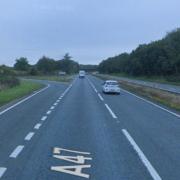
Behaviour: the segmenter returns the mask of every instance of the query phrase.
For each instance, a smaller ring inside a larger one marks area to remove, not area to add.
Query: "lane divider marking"
[[[46,112],[47,115],[51,114],[52,111],[50,110]]]
[[[150,162],[146,157],[142,151],[131,136],[126,129],[123,129],[122,131],[123,133],[138,155],[140,159],[143,163],[154,180],[162,180],[162,179],[154,168]]]
[[[55,107],[53,106],[49,109],[53,110]]]
[[[39,123],[35,125],[34,128],[35,129],[39,129],[40,128],[42,124]]]
[[[104,101],[104,99],[98,92],[98,95],[101,101]]]
[[[29,132],[25,138],[26,141],[30,141],[32,137],[33,137],[35,133],[34,132],[30,132],[30,134]]]
[[[17,158],[20,153],[21,153],[24,148],[24,145],[20,145],[16,147],[14,151],[13,151],[9,157],[12,158]]]
[[[47,116],[44,116],[40,119],[43,121],[45,121],[47,118]]]
[[[2,178],[2,177],[6,171],[8,169],[4,167],[0,167],[0,178]]]
[[[114,119],[117,119],[117,117],[111,109],[106,103],[105,105],[106,107]]]
[[[58,103],[55,103],[52,105],[57,106]]]

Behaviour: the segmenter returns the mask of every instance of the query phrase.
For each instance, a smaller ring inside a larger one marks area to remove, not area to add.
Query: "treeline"
[[[92,65],[90,64],[86,65],[80,64],[79,68],[80,66],[80,69],[87,71],[85,72],[93,72],[98,70],[98,65]]]
[[[138,76],[174,76],[179,77],[180,75],[180,29],[177,29],[169,33],[161,40],[152,42],[153,43],[147,44],[139,45],[139,47],[131,52],[130,54],[126,53],[121,54],[117,56],[106,59],[101,62],[98,67],[99,72],[104,73],[124,73],[129,75]]]
[[[22,57],[16,60],[16,61],[14,65],[14,69],[20,74],[35,75],[44,74],[42,75],[56,74],[60,72],[60,71],[64,72],[68,74],[77,73],[79,69],[79,65],[76,61],[72,60],[70,55],[68,53],[66,54],[65,54],[64,58],[60,60],[55,60],[51,58],[44,56],[38,60],[36,64],[34,65],[30,65],[27,59],[28,58]]]

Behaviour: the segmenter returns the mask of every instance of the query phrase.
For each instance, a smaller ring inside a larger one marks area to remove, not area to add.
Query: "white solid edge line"
[[[122,131],[125,136],[132,146],[134,150],[135,150],[141,160],[147,169],[154,180],[162,180],[161,178],[150,162],[146,157],[142,151],[131,136],[126,129],[123,129]]]
[[[114,119],[117,119],[117,117],[111,109],[106,103],[105,105],[106,107]]]
[[[98,93],[99,98],[103,101],[104,101],[103,97]]]
[[[135,94],[123,89],[121,90],[123,91],[134,96],[139,99],[148,103],[156,107],[169,113],[179,118],[180,118],[180,114],[178,114],[169,110],[158,105],[150,101],[136,95]]]
[[[0,116],[1,115],[15,107],[24,102],[36,95],[44,91],[51,86],[48,84],[47,87],[46,87],[35,93],[29,96],[22,100],[11,106],[0,112]]]
[[[3,176],[7,169],[8,168],[2,167],[0,167],[0,178]]]
[[[9,157],[11,158],[15,158],[20,154],[24,147],[23,145],[20,145],[16,147],[14,151],[13,151]]]
[[[34,126],[34,129],[39,129],[40,128],[42,124],[38,123]]]
[[[45,121],[47,118],[47,116],[44,116],[40,119],[43,121]]]
[[[33,132],[31,132],[27,134],[24,140],[29,141],[30,141],[32,137],[33,137],[35,133]]]

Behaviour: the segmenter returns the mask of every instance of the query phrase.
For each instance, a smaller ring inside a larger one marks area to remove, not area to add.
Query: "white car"
[[[84,78],[85,76],[85,71],[84,70],[80,70],[79,73],[79,78]]]
[[[108,80],[104,82],[102,88],[103,93],[111,93],[120,94],[121,89],[120,88],[118,82],[114,80]]]

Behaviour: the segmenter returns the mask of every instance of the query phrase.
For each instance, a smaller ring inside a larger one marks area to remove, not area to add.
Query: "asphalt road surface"
[[[1,110],[0,115],[0,179],[15,180],[81,180],[85,179],[98,180],[180,180],[180,115],[169,110],[138,97],[126,91],[122,91],[120,95],[106,95],[102,94],[101,86],[102,81],[94,77],[90,76],[83,79],[76,79],[69,85],[52,82],[47,82],[48,86],[40,91],[13,105],[12,104]]]

